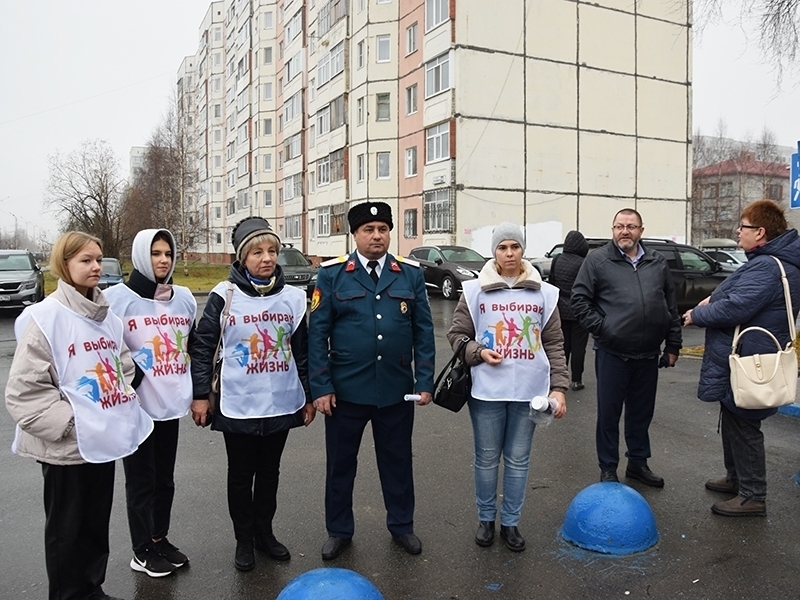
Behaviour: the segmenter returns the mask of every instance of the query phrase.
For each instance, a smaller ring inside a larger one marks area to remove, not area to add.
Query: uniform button
[[[381,298],[381,297],[379,294],[375,296],[376,300],[380,300]]]
[[[377,337],[378,340],[382,340],[383,338],[383,337],[380,333]]]
[[[378,361],[382,360],[382,356],[380,355],[378,355],[377,358]]]
[[[380,320],[381,318],[382,320],[382,316],[381,314],[377,314],[376,317],[376,318]]]

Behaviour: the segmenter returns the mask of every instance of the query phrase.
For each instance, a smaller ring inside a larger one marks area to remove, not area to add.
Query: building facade
[[[228,259],[231,227],[244,216],[259,215],[269,219],[283,240],[316,257],[336,256],[354,249],[345,217],[349,206],[367,199],[387,201],[396,217],[391,251],[402,254],[421,244],[460,244],[489,255],[492,226],[505,219],[525,226],[529,256],[540,255],[577,227],[588,236],[607,236],[614,212],[629,205],[643,212],[648,235],[684,241],[690,237],[691,107],[690,8],[672,0],[619,1],[507,0],[497,4],[480,0],[227,0],[211,3],[200,29],[200,45],[195,56],[198,163],[198,210],[208,229],[196,250],[214,260]]]

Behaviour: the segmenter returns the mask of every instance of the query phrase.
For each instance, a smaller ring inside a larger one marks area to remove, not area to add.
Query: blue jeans
[[[480,521],[494,521],[497,513],[497,493],[498,475],[501,452],[504,458],[503,497],[501,511],[501,526],[518,526],[526,489],[532,442],[535,425],[528,417],[529,407],[528,402],[485,401],[472,398],[468,403],[474,435],[475,455],[474,459],[476,500]]]

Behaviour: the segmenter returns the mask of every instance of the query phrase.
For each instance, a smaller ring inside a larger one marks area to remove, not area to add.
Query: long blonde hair
[[[98,238],[87,233],[78,231],[69,231],[60,236],[54,245],[51,252],[50,265],[51,272],[57,277],[70,285],[74,285],[70,275],[66,263],[72,258],[87,244],[92,242],[98,245],[102,253],[102,241]]]

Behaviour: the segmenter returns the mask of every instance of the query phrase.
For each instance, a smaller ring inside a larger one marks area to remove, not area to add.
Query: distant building
[[[144,171],[144,163],[147,147],[138,146],[134,146],[130,148],[129,159],[129,176],[128,181],[130,185],[133,185],[138,179]]]
[[[682,241],[690,238],[691,96],[689,3],[660,0],[644,2],[549,0],[504,0],[500,3],[468,0],[226,0],[211,3],[200,27],[200,45],[194,57],[198,190],[197,207],[207,223],[206,240],[195,244],[197,252],[215,261],[228,259],[231,226],[246,215],[263,215],[283,238],[312,256],[329,257],[353,250],[345,215],[351,205],[368,199],[388,201],[396,215],[391,251],[403,253],[420,244],[461,244],[489,255],[492,227],[505,219],[525,226],[529,256],[541,254],[577,227],[588,236],[608,236],[613,213],[629,205],[643,212],[648,234]]]
[[[789,210],[790,169],[787,163],[757,160],[752,152],[743,152],[739,156],[693,170],[693,233],[692,242],[696,245],[701,245],[703,240],[711,238],[723,238],[736,239],[736,231],[742,209],[751,202],[765,198],[774,200],[782,204],[787,210],[787,216],[792,227],[796,227],[800,222],[800,214]]]

